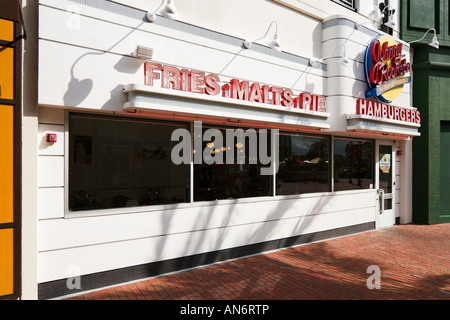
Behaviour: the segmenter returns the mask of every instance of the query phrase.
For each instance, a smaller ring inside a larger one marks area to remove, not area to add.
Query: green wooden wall
[[[436,29],[440,48],[436,49],[429,46],[434,34],[430,31],[423,41],[411,44],[414,51],[413,58],[413,105],[420,110],[422,119],[420,131],[421,136],[413,139],[413,222],[430,224],[450,222],[450,23],[449,14],[450,0],[401,0],[401,38],[408,42],[422,38],[426,31],[430,28]]]

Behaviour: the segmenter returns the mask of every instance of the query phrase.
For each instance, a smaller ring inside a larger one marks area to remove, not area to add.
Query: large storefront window
[[[334,142],[334,190],[337,191],[359,189],[369,189],[374,183],[374,146],[373,141],[343,140],[337,138]]]
[[[261,174],[261,168],[266,167],[259,159],[261,143],[266,142],[266,150],[265,155],[270,156],[270,135],[269,130],[265,136],[261,135],[259,130],[231,129],[216,129],[204,127],[202,130],[204,138],[206,132],[217,132],[217,136],[223,137],[222,143],[218,143],[212,135],[210,140],[203,138],[201,150],[194,150],[194,153],[202,152],[203,156],[202,163],[198,163],[194,165],[194,201],[206,201],[224,199],[232,199],[273,195],[272,188],[272,175],[265,175]],[[227,143],[227,137],[234,133],[233,143]]]
[[[171,160],[171,151],[176,142],[171,142],[171,133],[178,128],[188,128],[188,125],[180,124],[163,123],[152,121],[88,116],[71,114],[69,122],[69,210],[73,211],[142,206],[173,203],[188,202],[189,166],[184,164],[178,165],[173,164]]]
[[[301,135],[281,133],[279,142],[280,146],[279,151],[279,168],[276,179],[276,191],[277,195],[290,195],[306,193],[323,192],[328,192],[330,187],[329,180],[329,138],[311,137]]]
[[[331,191],[331,159],[334,159],[334,191],[370,188],[374,181],[373,141],[334,139],[334,156],[330,152],[330,138],[285,132],[273,136],[271,130],[253,129],[219,128],[203,126],[199,129],[190,130],[190,124],[101,116],[69,114],[69,210],[76,211],[131,207],[227,199],[326,192]],[[172,141],[172,133],[178,128],[195,134],[187,150],[192,153],[193,175],[190,175],[190,160],[177,165],[171,158],[171,153],[180,141]],[[273,171],[274,151],[271,147],[272,139],[278,137],[278,167]],[[193,199],[189,199],[192,191]]]

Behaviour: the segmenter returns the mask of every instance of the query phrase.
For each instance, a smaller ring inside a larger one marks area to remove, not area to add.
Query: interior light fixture
[[[430,31],[433,31],[434,33],[434,35],[431,43],[429,43],[429,46],[433,47],[437,49],[439,49],[439,43],[437,39],[436,32],[437,31],[433,28],[429,28],[431,29],[428,29],[422,38],[418,40],[416,40],[409,42],[409,44],[422,41]]]
[[[276,29],[275,30],[274,38],[273,39],[269,44],[270,47],[275,50],[279,52],[281,52],[282,51],[280,43],[278,39],[278,25],[276,21],[272,21],[267,30],[265,35],[262,37],[252,41],[248,40],[245,40],[243,44],[246,49],[248,49],[251,47],[252,43],[262,39],[266,37],[272,25],[275,24]]]
[[[166,7],[164,9],[161,13],[164,17],[174,20],[177,20],[178,18],[177,10],[174,4],[174,0],[168,0],[167,3]],[[163,0],[158,8],[153,12],[147,12],[146,17],[148,21],[153,22],[156,20],[156,14],[158,11],[163,5],[165,1],[166,0]]]

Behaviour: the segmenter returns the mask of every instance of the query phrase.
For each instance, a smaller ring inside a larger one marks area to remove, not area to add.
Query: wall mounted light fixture
[[[390,5],[383,4],[385,3],[380,3],[379,8],[381,12],[381,13],[377,20],[375,21],[379,21],[382,18],[387,14],[388,16],[388,21],[385,23],[383,24],[390,28],[394,28],[395,27],[395,23],[393,19],[393,16],[395,12],[395,8],[394,10]]]
[[[151,60],[153,55],[153,49],[151,48],[139,45],[137,45],[135,53],[136,57],[146,60]]]
[[[383,18],[387,15],[388,15],[388,20],[384,25],[390,28],[394,28],[396,25],[393,18],[395,11],[392,7],[381,2],[379,7],[381,12],[379,16],[375,19],[361,23],[356,23],[355,28],[358,29],[362,27],[363,25],[371,22],[374,25],[380,23],[382,23],[381,20]]]
[[[349,60],[347,56],[346,51],[345,45],[348,40],[351,37],[349,37],[342,43],[337,46],[336,47],[331,55],[323,58],[317,59],[319,58],[310,58],[309,61],[309,66],[314,67],[316,63],[324,63],[326,59],[335,58],[339,58],[339,62],[344,65],[348,65],[349,64]],[[339,47],[343,47],[343,51],[342,55],[334,55],[336,51]]]
[[[437,49],[439,49],[439,43],[437,39],[436,32],[437,31],[433,28],[429,28],[431,29],[428,29],[422,38],[418,40],[416,40],[409,42],[409,44],[422,41],[429,32],[432,31],[434,32],[434,35],[431,43],[429,43],[429,46],[433,47]]]
[[[177,10],[174,4],[173,0],[168,0],[167,3],[166,7],[164,9],[161,13],[164,17],[174,20],[177,20],[178,18]],[[156,19],[156,14],[158,11],[163,5],[165,1],[166,0],[163,0],[158,8],[153,12],[147,12],[146,17],[149,22],[154,22]]]
[[[272,25],[275,24],[276,29],[275,30],[274,38],[273,39],[268,45],[273,49],[279,52],[283,51],[281,49],[280,43],[278,39],[278,25],[276,21],[273,21],[269,26],[266,32],[266,34],[262,37],[252,41],[248,40],[245,40],[243,44],[246,49],[248,49],[251,47],[252,43],[260,40],[266,37]]]

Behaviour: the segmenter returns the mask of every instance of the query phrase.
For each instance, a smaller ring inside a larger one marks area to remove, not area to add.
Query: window
[[[369,189],[374,183],[374,146],[373,141],[346,140],[336,139],[334,142],[334,191],[361,189]]]
[[[333,139],[334,155],[331,154],[331,138],[286,132],[278,133],[279,161],[275,177],[274,151],[271,147],[273,135],[272,131],[263,129],[217,128],[205,126],[191,128],[192,124],[69,113],[69,139],[68,206],[70,211],[78,211],[133,207],[167,204],[280,195],[291,195],[331,191],[331,160],[334,159],[334,191],[370,188],[374,181],[374,141],[338,139]],[[178,164],[170,157],[180,141],[172,141],[172,133],[178,129],[183,129],[189,134],[193,132],[195,137],[188,139],[187,153],[194,155],[191,160]]]
[[[210,139],[205,139],[205,131],[215,128],[209,128],[204,126],[202,130],[203,134],[203,140],[202,150],[194,150],[195,153],[199,152],[203,152],[202,163],[194,164],[194,201],[206,201],[224,199],[231,199],[264,196],[269,196],[273,195],[272,186],[273,175],[261,175],[261,167],[270,167],[267,165],[262,165],[259,157],[259,153],[261,138],[260,131],[251,129],[251,132],[247,130],[230,128],[228,130],[224,129],[216,129],[219,136],[223,137],[222,143],[218,143],[213,137]],[[270,158],[270,135],[268,130],[266,137],[267,147],[267,154]],[[225,143],[231,130],[235,136],[232,143]],[[205,155],[210,156],[217,159],[207,159]],[[227,157],[231,157],[231,162]]]
[[[280,146],[279,151],[279,169],[277,174],[276,191],[277,195],[289,195],[305,193],[322,192],[328,192],[330,188],[329,179],[329,138],[313,137],[293,134],[281,133],[279,142]]]
[[[175,129],[188,126],[174,123],[94,116],[71,114],[69,115],[69,210],[74,211],[129,207],[188,202],[189,169],[188,165],[176,165],[172,163],[170,153],[173,146],[176,142],[171,142],[171,134]]]
[[[332,1],[337,3],[350,9],[355,10],[356,10],[355,0],[332,0]]]

